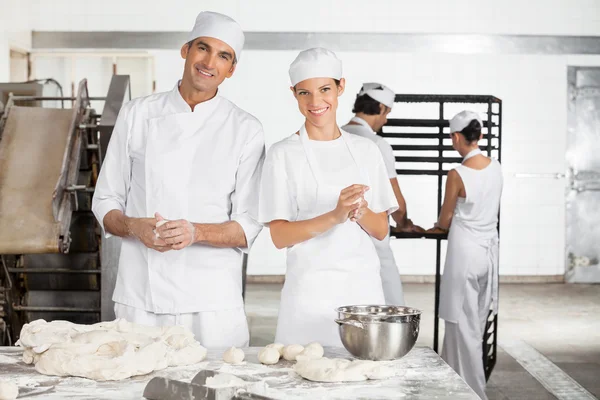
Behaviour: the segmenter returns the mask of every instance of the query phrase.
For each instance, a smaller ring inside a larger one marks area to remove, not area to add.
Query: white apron
[[[439,316],[446,321],[456,323],[463,308],[463,303],[465,296],[465,286],[467,279],[467,273],[472,263],[486,263],[488,270],[488,283],[486,289],[486,296],[491,299],[492,309],[495,315],[498,309],[498,270],[499,248],[498,234],[495,228],[487,232],[474,232],[459,218],[455,215],[453,219],[448,237],[448,243],[445,266],[440,289],[440,309]],[[478,149],[465,156],[464,161],[482,152]]]
[[[337,316],[335,309],[339,306],[365,304],[383,304],[384,299],[380,275],[379,260],[370,236],[355,222],[347,221],[318,236],[293,246],[287,251],[287,268],[285,284],[283,288],[275,341],[286,344],[305,344],[316,341],[326,346],[342,346],[338,331],[338,327],[334,320]],[[300,139],[316,184],[316,196],[313,188],[308,184],[300,188],[298,195],[299,212],[297,221],[306,220],[331,211],[336,207],[340,191],[349,185],[342,182],[338,185],[329,185],[324,182],[323,176],[310,145],[306,130],[303,125],[300,131]],[[369,184],[369,178],[357,163],[357,157],[347,133],[341,130],[342,138],[354,161],[348,168],[347,176],[356,184]],[[369,192],[365,192],[365,199],[369,202]]]
[[[488,277],[486,291],[486,298],[491,298],[492,309],[495,315],[498,309],[498,263],[499,245],[497,232],[492,232],[487,236],[476,236],[466,228],[461,220],[453,220],[449,235],[445,266],[440,288],[440,306],[439,317],[447,321],[457,323],[459,316],[463,309],[463,304],[465,297],[465,285],[467,281],[467,274],[471,264],[485,262],[488,269]]]

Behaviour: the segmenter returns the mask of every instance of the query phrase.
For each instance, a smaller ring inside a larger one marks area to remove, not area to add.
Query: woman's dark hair
[[[359,96],[357,95],[352,111],[354,113],[363,113],[367,115],[379,115],[381,112],[380,107],[380,103],[369,96],[365,94],[366,95]]]
[[[464,136],[467,142],[470,143],[478,141],[481,135],[482,126],[477,119],[473,119],[460,133]]]

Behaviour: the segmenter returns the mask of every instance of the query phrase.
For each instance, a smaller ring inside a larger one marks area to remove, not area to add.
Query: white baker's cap
[[[360,96],[367,95],[373,99],[386,106],[390,108],[393,108],[395,97],[395,93],[389,88],[381,84],[377,83],[364,83],[358,95]]]
[[[244,45],[245,37],[241,28],[237,22],[228,16],[215,12],[205,11],[199,13],[196,19],[195,24],[191,32],[189,33],[187,43],[201,37],[211,37],[222,41],[234,49],[236,61],[240,59],[242,50]]]
[[[477,120],[483,128],[483,124],[480,116],[476,113],[468,110],[464,110],[453,117],[450,121],[450,133],[461,132],[464,128],[468,126],[472,120]]]
[[[289,73],[292,86],[307,79],[316,78],[332,78],[338,80],[342,79],[342,63],[332,51],[322,48],[311,48],[300,52],[290,66]]]

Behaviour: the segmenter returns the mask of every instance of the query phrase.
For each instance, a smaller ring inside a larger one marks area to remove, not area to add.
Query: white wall
[[[442,93],[491,94],[503,99],[503,164],[505,175],[505,189],[502,206],[501,273],[505,275],[551,275],[564,273],[564,180],[544,179],[517,179],[514,173],[560,173],[565,171],[567,65],[600,65],[600,56],[481,55],[424,54],[340,52],[348,82],[347,92],[340,100],[339,122],[344,123],[349,118],[354,95],[363,81],[381,81],[400,93]],[[600,3],[594,0],[520,1],[452,1],[324,1],[308,0],[301,3],[284,1],[202,1],[155,2],[151,8],[142,0],[124,1],[107,0],[102,7],[91,7],[84,1],[56,0],[52,2],[33,0],[32,26],[36,30],[145,30],[184,31],[190,28],[198,11],[208,9],[227,13],[238,20],[247,31],[334,31],[519,34],[600,35]],[[243,108],[257,116],[263,122],[268,146],[295,131],[302,121],[288,87],[287,69],[297,52],[246,51],[233,78],[222,86],[222,92]],[[400,183],[407,199],[410,217],[417,223],[429,227],[435,220],[435,180],[421,177],[399,177]],[[435,245],[433,241],[394,240],[393,245],[401,274],[434,274]],[[266,231],[261,234],[250,256],[249,274],[279,274],[284,272],[284,252],[275,250]],[[149,50],[154,57],[157,91],[170,90],[181,75],[182,61],[177,51]]]
[[[36,30],[82,31],[99,30],[131,31],[140,30],[186,31],[190,29],[199,10],[211,10],[225,13],[233,17],[248,31],[274,31],[385,32],[411,32],[525,34],[588,35],[600,35],[600,4],[594,0],[505,0],[501,1],[487,0],[420,0],[304,0],[300,2],[288,0],[173,0],[166,2],[139,0],[106,0],[100,5],[89,0],[28,0],[32,5],[32,23]]]
[[[0,82],[8,82],[10,75],[10,48],[28,51],[31,49],[31,21],[28,13],[30,5],[26,2],[11,0],[0,0]]]

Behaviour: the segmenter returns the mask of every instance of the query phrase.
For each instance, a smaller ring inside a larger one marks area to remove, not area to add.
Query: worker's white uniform
[[[393,252],[390,245],[390,238],[389,233],[384,240],[380,241],[372,237],[381,265],[381,274],[386,304],[395,305],[405,305],[401,280],[399,272]],[[386,168],[388,179],[396,179],[397,175],[395,164],[395,157],[391,145],[383,138],[377,135],[366,121],[359,117],[355,117],[350,120],[360,125],[349,124],[341,128],[348,132],[370,139],[376,144],[380,151]]]
[[[458,199],[449,234],[445,267],[441,283],[439,316],[445,320],[445,333],[442,352],[442,357],[473,389],[481,398],[486,399],[485,390],[486,381],[483,366],[482,340],[490,307],[496,314],[498,305],[498,236],[497,229],[498,215],[503,182],[500,164],[494,159],[484,170],[477,170],[461,165],[456,168],[464,184],[467,197]],[[465,160],[481,152],[477,149],[466,155]]]
[[[196,243],[182,250],[162,253],[147,248],[138,240],[131,238],[123,239],[119,262],[118,275],[113,298],[117,317],[125,317],[132,321],[156,325],[178,321],[189,326],[206,347],[241,346],[248,343],[248,332],[242,297],[242,251],[247,251],[261,230],[261,225],[256,222],[258,207],[258,192],[264,154],[264,140],[262,126],[258,120],[217,94],[213,99],[196,105],[193,112],[181,96],[177,86],[171,91],[136,99],[124,105],[117,120],[96,187],[93,202],[93,212],[101,225],[106,214],[116,208],[131,217],[153,217],[156,211],[167,219],[184,219],[197,223],[221,223],[234,220],[240,224],[246,236],[248,249],[220,248]],[[182,315],[194,313],[195,317]]]
[[[287,249],[287,267],[285,284],[283,288],[275,341],[287,344],[297,343],[306,344],[315,341],[327,346],[342,346],[335,320],[337,316],[335,309],[341,306],[363,304],[383,304],[384,298],[379,270],[380,266],[376,251],[369,235],[356,223],[349,220],[317,236]],[[303,125],[299,135],[295,134],[272,146],[265,162],[261,187],[259,221],[266,223],[276,220],[299,221],[311,219],[335,209],[341,190],[353,184],[367,184],[370,188],[365,195],[371,210],[376,213],[385,212],[390,213],[397,209],[398,205],[386,174],[382,158],[377,148],[371,141],[342,131],[340,138],[329,141],[318,141],[310,140]]]

